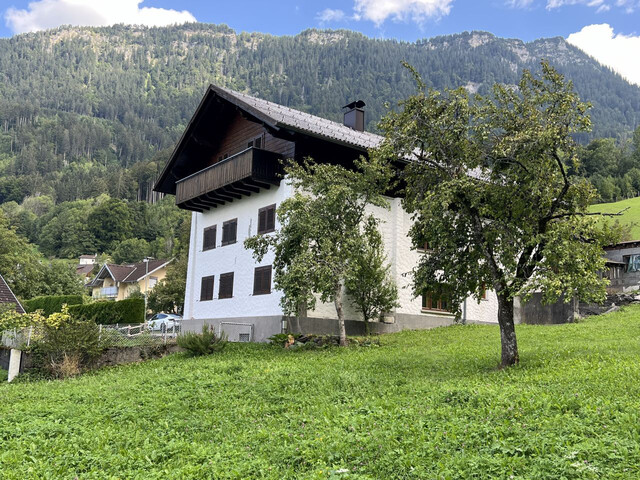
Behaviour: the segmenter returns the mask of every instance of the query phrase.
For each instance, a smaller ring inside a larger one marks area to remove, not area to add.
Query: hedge
[[[60,295],[56,296],[42,296],[21,302],[27,313],[33,312],[37,310],[42,310],[44,315],[48,316],[54,313],[60,312],[63,304],[72,305],[80,305],[84,303],[83,297],[80,295]]]
[[[75,317],[85,320],[92,320],[99,324],[137,324],[145,322],[145,314],[144,299],[135,298],[118,301],[104,301],[80,305],[75,305],[69,308],[69,312]]]

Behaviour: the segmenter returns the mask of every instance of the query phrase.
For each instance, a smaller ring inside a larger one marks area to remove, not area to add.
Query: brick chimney
[[[361,100],[357,100],[346,105],[341,108],[345,109],[344,116],[344,125],[355,130],[360,131],[364,131],[364,112],[365,102]]]

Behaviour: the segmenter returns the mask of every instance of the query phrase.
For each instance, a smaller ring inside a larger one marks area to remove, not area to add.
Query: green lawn
[[[110,479],[217,479],[228,478],[395,479],[470,478],[593,479],[640,478],[640,308],[631,307],[621,312],[562,326],[518,326],[522,365],[505,371],[497,371],[499,334],[495,326],[457,326],[422,332],[408,332],[382,337],[382,346],[314,351],[287,351],[265,345],[234,344],[221,355],[204,358],[186,358],[180,354],[147,363],[111,368],[73,380],[0,385],[0,479]]]
[[[631,229],[631,240],[640,240],[640,197],[635,198],[629,199],[613,203],[596,204],[589,207],[590,212],[616,213],[628,208],[620,217],[614,217],[623,224],[634,224]]]

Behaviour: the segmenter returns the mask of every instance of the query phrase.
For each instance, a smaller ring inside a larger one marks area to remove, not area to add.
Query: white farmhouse
[[[268,255],[258,264],[243,246],[244,239],[259,233],[268,233],[278,228],[275,211],[278,205],[292,194],[291,186],[281,178],[280,159],[300,160],[310,156],[317,162],[331,162],[350,167],[355,159],[380,143],[382,137],[364,131],[364,102],[355,102],[347,106],[344,125],[241,93],[214,86],[210,86],[155,186],[156,191],[175,195],[178,207],[193,211],[184,314],[184,329],[199,330],[204,323],[211,324],[227,332],[232,341],[263,341],[274,334],[286,331],[323,334],[338,332],[334,304],[319,304],[315,310],[300,313],[299,317],[284,317],[280,306],[281,292],[274,290],[271,265],[274,257]],[[407,329],[422,329],[451,324],[456,320],[446,299],[425,292],[422,298],[413,298],[410,272],[424,251],[413,249],[407,234],[412,221],[402,207],[400,198],[389,198],[390,210],[378,209],[375,213],[383,220],[381,229],[392,274],[399,288],[401,306],[385,317],[385,321],[373,325],[373,331],[386,332]],[[497,300],[490,290],[480,302],[470,298],[462,306],[462,322],[497,322]],[[363,332],[363,324],[355,310],[347,308],[347,334],[357,334]]]

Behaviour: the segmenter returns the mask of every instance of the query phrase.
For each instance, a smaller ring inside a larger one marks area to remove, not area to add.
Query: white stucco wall
[[[204,213],[193,213],[184,318],[189,319],[233,318],[283,315],[279,304],[281,293],[273,290],[270,295],[252,296],[254,267],[272,264],[273,254],[269,253],[259,265],[255,262],[250,252],[244,249],[243,243],[246,238],[256,233],[258,209],[274,203],[278,205],[291,194],[292,188],[283,182],[281,186],[242,198]],[[447,316],[441,312],[422,312],[422,298],[414,298],[412,290],[412,270],[423,253],[413,250],[408,233],[412,223],[410,215],[404,211],[399,198],[389,199],[390,206],[388,210],[372,206],[370,211],[382,220],[380,227],[386,254],[391,266],[391,273],[398,286],[400,307],[394,312],[399,314],[423,316]],[[497,298],[493,292],[487,292],[487,300],[467,299],[463,308],[467,322],[497,322]],[[238,218],[238,238],[235,244],[221,247],[222,223],[233,218]],[[227,272],[234,272],[234,290],[232,299],[218,299],[219,275]],[[214,299],[210,301],[199,301],[201,277],[215,274],[214,287]],[[217,244],[215,249],[202,252],[203,229],[217,224]],[[318,301],[315,310],[308,310],[309,317],[336,318],[334,303],[322,303]],[[359,315],[347,300],[345,304],[345,315],[347,319],[360,319]]]
[[[275,203],[277,207],[290,193],[290,186],[282,182],[280,186],[241,198],[203,213],[192,213],[192,220],[184,315],[185,319],[197,319],[228,318],[282,315],[279,303],[282,294],[272,288],[271,294],[253,296],[254,271],[256,267],[270,265],[273,261],[273,253],[269,252],[261,263],[257,263],[250,252],[243,247],[244,239],[257,234],[258,209]],[[218,299],[220,273],[234,272],[233,298]],[[237,218],[237,241],[233,244],[221,246],[223,222]],[[214,299],[209,301],[200,301],[201,277],[214,275]],[[216,241],[216,248],[203,252],[203,229],[217,224]]]

